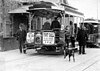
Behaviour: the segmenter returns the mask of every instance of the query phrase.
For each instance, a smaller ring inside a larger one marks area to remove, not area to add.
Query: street
[[[38,53],[34,50],[29,50],[28,49],[27,54],[20,54],[18,49],[9,51],[1,52],[0,53],[0,71],[100,71],[100,67],[99,69],[100,63],[100,48],[86,48],[86,54],[84,55],[80,55],[77,53],[75,53],[75,62],[73,62],[73,58],[72,57],[70,63],[68,60],[68,56],[65,60],[63,55],[46,55],[36,54]]]

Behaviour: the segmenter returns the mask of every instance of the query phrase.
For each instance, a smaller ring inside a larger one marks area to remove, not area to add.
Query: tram
[[[31,49],[37,49],[35,50],[39,53],[63,53],[63,49],[65,45],[65,43],[64,38],[65,38],[64,34],[65,34],[63,30],[64,30],[64,27],[61,27],[61,29],[57,28],[53,29],[50,29],[50,24],[55,17],[56,17],[60,20],[58,20],[62,26],[62,22],[63,23],[64,23],[63,25],[66,26],[66,16],[68,19],[68,21],[71,20],[72,16],[74,14],[70,15],[67,14],[72,14],[69,11],[70,11],[73,9],[68,8],[70,9],[68,12],[65,12],[65,9],[58,6],[53,5],[52,3],[44,2],[40,2],[38,3],[34,3],[34,5],[28,8],[30,9],[26,11],[29,12],[29,30],[27,34],[25,45],[23,50],[25,54],[26,52],[26,50]],[[45,22],[47,23],[44,23],[44,21],[45,19],[46,20]],[[75,13],[79,13],[77,12],[75,11]],[[73,28],[72,31],[73,33]],[[72,13],[74,12],[72,11]]]
[[[50,4],[50,6],[43,3],[47,3],[48,2],[44,2],[41,4],[36,4],[29,8],[30,9],[26,11],[30,12],[30,16],[29,20],[30,18],[29,23],[30,23],[29,32],[27,34],[25,46],[24,50],[23,48],[24,53],[26,53],[26,50],[31,49],[37,49],[35,50],[39,53],[45,53],[50,52],[48,53],[53,52],[60,52],[64,49],[63,48],[64,43],[60,44],[60,47],[59,45],[60,40],[58,40],[59,42],[57,42],[57,37],[58,38],[60,38],[59,33],[57,33],[61,31],[59,30],[61,29],[57,28],[51,30],[50,23],[52,18],[56,17],[59,18],[60,21],[63,11],[64,10],[58,9],[52,9],[49,7],[53,4]],[[49,20],[50,21],[46,21],[43,23],[44,18],[45,20]],[[59,51],[56,51],[57,50]]]
[[[98,43],[99,39],[99,32],[100,22],[96,21],[98,20],[91,19],[87,19],[84,21],[84,25],[86,28],[88,36],[87,47],[96,48],[94,47],[99,47],[99,41]]]

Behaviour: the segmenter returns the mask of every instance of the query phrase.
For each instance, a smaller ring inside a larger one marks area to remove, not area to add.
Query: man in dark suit
[[[19,43],[19,49],[21,54],[22,52],[22,50],[24,46],[24,44],[26,40],[26,34],[27,34],[25,30],[24,28],[23,30],[23,24],[21,24],[19,25],[19,29],[16,33],[15,36],[16,36]]]
[[[79,54],[80,54],[83,53],[81,54],[86,54],[85,51],[85,47],[87,39],[88,39],[86,31],[84,26],[82,24],[80,28],[78,31],[77,38],[78,43],[79,41]]]
[[[55,32],[56,40],[54,41],[58,42],[60,34],[61,25],[58,20],[58,17],[56,17],[55,16],[54,21],[52,21],[51,25],[51,29]]]
[[[58,21],[56,16],[53,22],[52,20],[51,27],[51,29],[58,28],[60,29],[61,27],[61,25]]]

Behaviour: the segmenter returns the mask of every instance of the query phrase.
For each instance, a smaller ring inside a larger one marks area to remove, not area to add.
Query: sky
[[[79,11],[83,13],[84,13],[86,19],[87,18],[91,18],[98,19],[96,18],[100,19],[100,0],[68,0],[68,3],[72,6],[78,9],[78,11]],[[97,12],[97,5],[98,7],[98,13]],[[98,15],[97,17],[97,13]],[[98,2],[98,3],[97,4],[97,2]]]

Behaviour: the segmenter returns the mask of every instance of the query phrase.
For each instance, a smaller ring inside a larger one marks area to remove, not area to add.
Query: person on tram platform
[[[58,17],[55,17],[51,24],[51,30],[53,30],[55,32],[56,40],[55,39],[56,43],[60,41],[58,41],[59,39],[60,33],[61,25],[58,20]]]
[[[51,29],[55,29],[56,28],[60,29],[61,27],[61,25],[58,20],[58,17],[55,17],[51,24]]]

